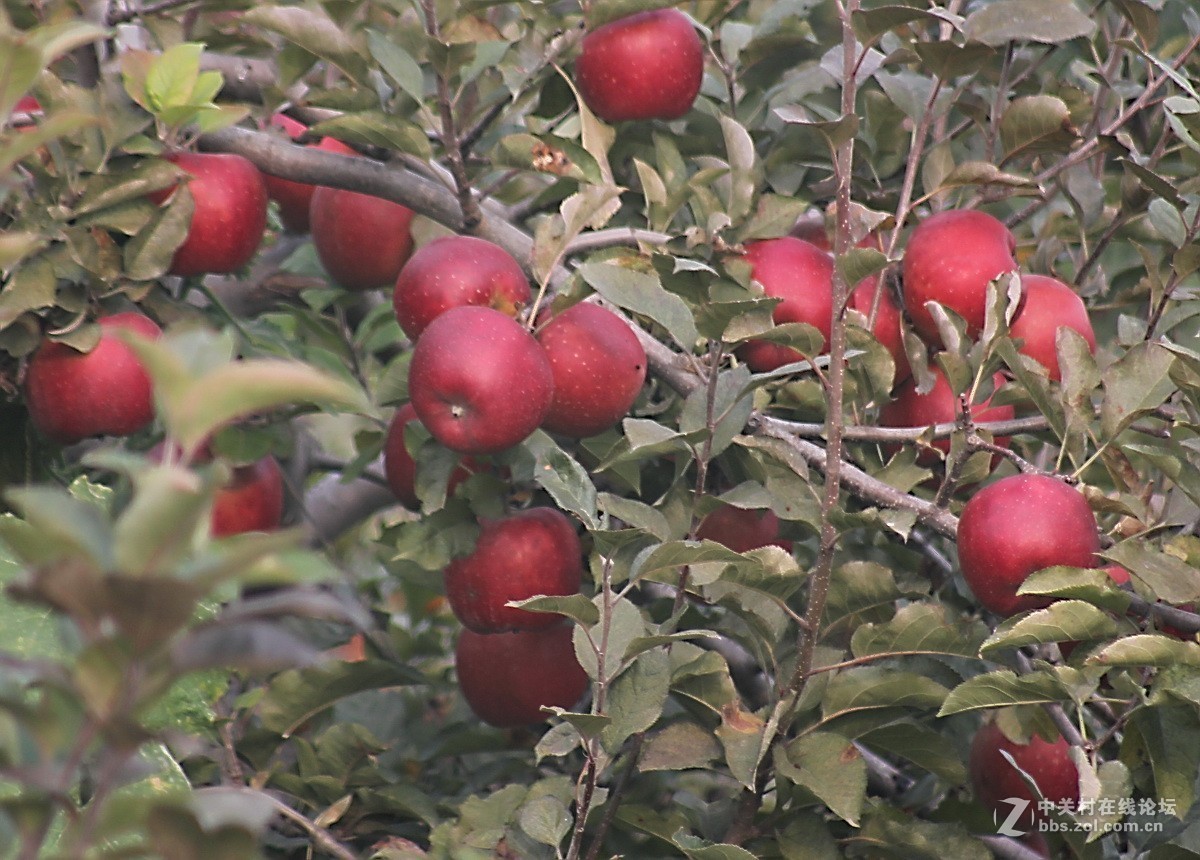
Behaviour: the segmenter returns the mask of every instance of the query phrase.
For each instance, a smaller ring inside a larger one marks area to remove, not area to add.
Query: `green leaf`
[[[1115,641],[1087,659],[1088,664],[1116,667],[1150,667],[1169,668],[1173,666],[1200,667],[1200,645],[1193,642],[1184,642],[1173,637],[1159,634],[1136,634]]]
[[[822,801],[835,814],[853,826],[858,826],[864,803],[867,781],[867,767],[861,753],[856,746],[843,736],[828,732],[811,732],[788,744],[776,761],[778,772],[790,781],[807,789]]]
[[[769,747],[768,724],[755,715],[742,710],[739,702],[735,701],[721,711],[721,725],[714,731],[724,750],[726,763],[735,779],[749,790],[754,790],[758,767]]]
[[[859,741],[867,745],[906,759],[950,784],[957,785],[962,783],[968,778],[962,752],[949,743],[945,735],[927,726],[913,722],[898,722],[872,730],[860,736]]]
[[[1129,570],[1131,574],[1153,591],[1158,598],[1175,606],[1200,599],[1200,581],[1196,574],[1196,568],[1174,555],[1162,552],[1143,540],[1131,539],[1105,550],[1103,555]]]
[[[1195,736],[1200,730],[1200,720],[1193,706],[1166,706],[1135,708],[1129,720],[1127,737],[1121,748],[1121,758],[1131,766],[1137,764],[1133,759],[1134,750],[1141,751],[1149,760],[1154,776],[1154,793],[1157,797],[1175,803],[1177,816],[1186,817],[1195,800],[1195,777],[1200,764],[1200,744],[1180,743],[1179,739]]]
[[[492,153],[494,164],[545,173],[591,183],[602,183],[599,167],[594,158],[584,149],[575,142],[553,135],[545,134],[538,136],[527,133],[517,133],[501,138]]]
[[[536,459],[534,478],[551,496],[560,508],[574,514],[591,530],[601,527],[597,509],[597,491],[587,471],[546,433],[538,429],[524,442],[524,446]]]
[[[998,670],[970,678],[958,686],[947,696],[938,713],[939,717],[970,711],[1024,704],[1038,704],[1071,700],[1070,694],[1065,685],[1056,677],[1045,672],[1034,672],[1020,676],[1009,670]]]
[[[599,619],[599,611],[594,603],[581,593],[567,596],[535,596],[523,600],[509,601],[506,605],[536,612],[560,614],[587,626],[596,624]]]
[[[1056,566],[1033,572],[1018,588],[1017,594],[1035,594],[1082,601],[1122,614],[1127,610],[1131,597],[1117,586],[1103,570]]]
[[[801,105],[786,105],[774,109],[775,114],[782,122],[819,134],[831,151],[852,138],[859,132],[859,117],[854,114],[847,114],[835,120],[825,121],[812,119],[811,114]]]
[[[1163,199],[1155,199],[1150,202],[1148,209],[1148,216],[1151,223],[1160,236],[1176,248],[1181,248],[1188,242],[1187,229],[1180,211],[1168,201]]]
[[[285,671],[271,680],[257,708],[258,714],[266,728],[285,737],[290,736],[299,726],[346,697],[360,692],[396,686],[424,683],[425,679],[421,674],[403,664],[390,661],[367,660],[356,662],[331,662],[312,667]]]
[[[321,121],[310,127],[310,133],[328,136],[361,146],[373,146],[406,153],[427,159],[433,155],[428,137],[422,128],[406,118],[375,110],[341,114],[335,118]]]
[[[648,736],[637,767],[641,772],[658,771],[669,771],[704,768],[721,755],[721,747],[711,731],[692,722],[676,722]]]
[[[938,25],[946,23],[956,26],[954,16],[939,14],[938,10],[931,10],[899,5],[889,5],[867,10],[855,10],[852,14],[852,25],[860,41],[867,43],[890,31],[916,21],[920,21]]]
[[[741,555],[712,540],[695,541],[680,540],[667,542],[643,551],[634,562],[630,575],[630,579],[647,578],[674,583],[678,578],[678,569],[684,566],[719,562],[731,564],[744,560]],[[696,582],[697,586],[708,582]]]
[[[359,44],[348,32],[331,19],[323,7],[279,6],[267,6],[259,5],[242,13],[242,23],[249,26],[258,26],[277,33],[304,50],[333,64],[360,85],[369,86],[368,67]]]
[[[168,48],[151,64],[144,83],[148,107],[156,114],[167,108],[188,106],[199,75],[200,59],[204,46],[198,43],[181,43]]]
[[[1022,42],[1031,41],[1054,45],[1091,34],[1095,29],[1096,23],[1068,0],[997,0],[972,13],[964,23],[964,34],[968,39],[999,47],[1008,42]]]
[[[861,711],[880,709],[903,708],[926,710],[940,707],[950,691],[932,679],[912,672],[895,671],[876,666],[868,666],[842,671],[830,680],[823,696],[822,707],[826,723],[838,717]]]
[[[604,729],[601,738],[606,750],[615,756],[627,738],[636,733],[645,731],[652,727],[662,715],[667,699],[671,678],[669,659],[664,647],[642,652],[610,687],[605,709],[612,722]]]
[[[857,834],[878,850],[879,857],[900,860],[990,860],[994,855],[986,844],[972,836],[963,822],[955,821],[946,823],[923,820],[894,806],[876,802],[870,805],[864,814],[863,827]]]
[[[952,618],[944,604],[910,603],[897,610],[895,616],[887,622],[879,624],[865,623],[856,628],[851,639],[851,651],[855,657],[906,651],[934,653],[957,656],[974,657],[979,653],[980,644],[986,635],[986,626],[979,622],[972,624],[961,619]]]
[[[609,493],[600,493],[597,497],[598,508],[610,517],[616,518],[629,525],[641,529],[661,541],[670,539],[671,526],[662,512],[642,502]]]
[[[573,818],[565,804],[557,798],[549,795],[545,795],[532,800],[520,810],[519,822],[522,829],[537,842],[545,845],[558,846],[571,829],[573,822]]]
[[[689,860],[756,860],[756,856],[744,848],[728,844],[714,844],[700,838],[682,833],[677,833],[674,837],[674,842]]]
[[[577,270],[584,280],[603,297],[617,306],[637,314],[644,315],[665,328],[669,335],[689,354],[692,350],[698,337],[692,314],[686,303],[678,296],[665,290],[656,275],[637,271],[609,263],[585,263]]]
[[[1001,648],[1014,647],[1051,642],[1076,641],[1107,638],[1117,634],[1119,629],[1115,620],[1105,612],[1088,603],[1075,600],[1060,600],[1046,608],[1004,622],[980,648],[980,653],[985,655]]]
[[[153,280],[163,276],[171,265],[175,252],[187,237],[194,208],[193,198],[186,186],[181,186],[172,196],[170,203],[155,214],[146,225],[123,248],[123,261],[125,274],[135,280]]]
[[[1170,351],[1155,343],[1139,343],[1106,368],[1102,374],[1104,397],[1101,407],[1101,431],[1105,439],[1112,439],[1140,417],[1160,406],[1175,389],[1170,373],[1174,360]]]
[[[406,93],[419,103],[424,101],[424,73],[421,67],[406,50],[384,34],[375,29],[366,29],[368,47],[372,56],[388,76]]]
[[[1000,134],[1005,153],[1004,162],[1027,155],[1067,150],[1079,136],[1071,121],[1069,106],[1061,99],[1047,94],[1020,97],[1012,101],[1005,110],[1000,120]]]

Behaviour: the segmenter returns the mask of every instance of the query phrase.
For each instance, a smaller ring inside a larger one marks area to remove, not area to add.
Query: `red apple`
[[[964,319],[972,336],[977,336],[985,322],[987,285],[997,276],[1017,269],[1015,238],[1004,224],[989,214],[974,210],[947,210],[928,217],[914,229],[908,241],[903,260],[903,296],[905,307],[916,331],[932,346],[941,342],[937,327],[926,305],[929,300],[938,302]]]
[[[278,204],[280,219],[286,231],[299,234],[308,233],[310,228],[309,211],[311,198],[317,186],[263,173],[263,177],[269,198]],[[294,140],[300,138],[308,129],[304,124],[282,113],[275,113],[270,120],[271,125],[281,129]],[[353,149],[335,138],[323,137],[319,142],[308,145],[321,150],[347,155],[358,155]]]
[[[310,206],[310,226],[313,243],[321,263],[333,280],[344,289],[362,291],[393,285],[412,249],[411,223],[414,213],[402,205],[381,198],[355,192],[318,185],[312,196]]]
[[[577,534],[569,519],[559,511],[546,507],[534,507],[498,519],[481,521],[482,528],[474,550],[467,556],[454,559],[443,571],[447,597],[454,614],[465,627],[479,633],[495,633],[513,630],[546,628],[561,622],[560,616],[505,606],[509,602],[540,595],[569,595],[579,592],[582,574],[581,545]]]
[[[611,427],[625,416],[640,392],[646,376],[647,360],[645,350],[626,322],[611,311],[584,301],[554,316],[538,330],[536,337],[548,359],[553,373],[554,393],[551,407],[541,426],[552,432],[576,438],[593,436]]]
[[[587,107],[602,119],[611,122],[627,120],[676,119],[689,111],[699,91],[703,76],[704,47],[689,18],[677,9],[667,8],[637,13],[600,26],[584,37],[575,66],[575,83]]]
[[[66,345],[49,341],[43,343],[28,362],[24,384],[25,397],[31,421],[47,437],[62,444],[71,444],[96,435],[128,436],[146,427],[154,420],[155,412],[151,381],[136,354],[114,334],[118,329],[127,329],[148,338],[157,339],[162,332],[154,322],[139,313],[123,312],[100,318],[101,337],[91,352],[81,353]]]
[[[229,482],[217,490],[213,501],[211,531],[212,536],[220,537],[249,532],[273,531],[281,526],[284,502],[283,472],[275,456],[267,455],[252,463],[235,467]]]
[[[268,198],[262,175],[250,161],[237,154],[172,151],[163,156],[192,176],[186,184],[194,202],[193,214],[185,240],[175,253],[167,274],[183,276],[211,273],[230,273],[241,269],[252,259],[260,244],[266,227]],[[152,193],[150,197],[155,203],[162,203],[173,194],[174,187]]]
[[[1067,284],[1047,276],[1031,274],[1021,276],[1025,299],[1010,327],[1010,337],[1025,341],[1018,351],[1034,359],[1047,368],[1051,379],[1062,380],[1056,347],[1056,336],[1059,329],[1064,327],[1072,329],[1082,336],[1094,354],[1096,347],[1096,340],[1085,305],[1080,297]]]
[[[871,332],[875,339],[886,348],[893,359],[895,368],[894,383],[898,384],[911,376],[911,370],[903,342],[901,311],[892,291],[884,285],[881,292],[874,324],[871,328]],[[869,320],[876,292],[879,288],[879,275],[873,275],[862,280],[851,293],[848,306],[861,313]]]
[[[1008,738],[995,722],[985,724],[976,732],[970,748],[968,770],[975,797],[985,807],[992,810],[1002,822],[1013,812],[1013,805],[1007,799],[1025,800],[1029,803],[1013,827],[1027,831],[1046,815],[1038,811],[1038,797],[1002,753],[1007,752],[1019,768],[1029,775],[1038,787],[1042,797],[1058,806],[1065,805],[1072,809],[1076,808],[1080,797],[1078,771],[1070,756],[1070,745],[1060,736],[1050,743],[1034,733],[1028,743],[1022,744]]]
[[[930,366],[937,380],[928,394],[917,394],[915,380],[910,379],[901,384],[892,400],[880,409],[879,426],[901,428],[922,428],[955,421],[958,413],[958,400],[940,367]],[[991,406],[990,396],[985,402],[971,406],[971,416],[974,422],[980,423],[1010,420],[1015,416],[1014,407],[1007,405]],[[939,461],[933,451],[921,450],[917,460],[923,465],[931,465]],[[933,446],[947,454],[950,449],[950,439],[943,438],[932,441]],[[998,391],[1005,381],[1003,375],[997,372],[993,377],[993,388]],[[995,443],[1008,448],[1008,438],[996,437]]]
[[[724,504],[704,517],[697,530],[697,539],[708,539],[724,545],[735,552],[742,553],[770,545],[778,546],[788,552],[792,552],[793,542],[779,537],[779,519],[770,509],[744,509]]]
[[[1000,479],[975,493],[964,506],[957,530],[958,552],[962,574],[981,606],[1006,617],[1025,610],[1045,607],[1052,599],[1037,595],[1017,595],[1017,590],[1031,573],[1050,566],[1096,567],[1100,545],[1096,520],[1085,498],[1077,490],[1054,477],[1037,474],[1020,474]]]
[[[460,633],[455,650],[455,662],[459,686],[471,710],[485,722],[498,727],[515,727],[541,722],[547,718],[541,707],[572,708],[588,688],[590,681],[575,655],[571,625],[560,623],[546,629],[480,635],[466,628]]]
[[[450,236],[436,239],[417,250],[401,270],[395,283],[393,304],[401,329],[415,341],[433,319],[452,307],[471,305],[491,307],[513,317],[531,300],[531,292],[526,277],[517,261],[503,249],[491,242],[470,236]]]
[[[389,425],[383,451],[385,475],[389,486],[398,499],[409,508],[416,509],[421,506],[415,489],[417,466],[405,444],[405,429],[410,422],[417,420],[416,413],[411,403],[407,403],[396,410]],[[451,495],[459,484],[480,468],[474,458],[466,458],[462,465],[451,473],[446,494]]]
[[[762,285],[766,296],[783,299],[772,311],[775,324],[794,323],[807,323],[817,328],[828,343],[831,329],[833,297],[832,286],[833,260],[830,255],[811,243],[790,236],[750,243],[744,256],[751,265],[751,278]],[[752,341],[737,348],[738,355],[756,372],[766,372],[786,364],[803,360],[804,356],[790,347],[765,341]]]
[[[416,414],[437,440],[452,450],[468,454],[496,454],[521,442],[541,424],[550,410],[554,389],[553,372],[540,344],[514,319],[492,308],[465,306],[447,310],[427,327],[413,350],[409,371],[409,392]]]

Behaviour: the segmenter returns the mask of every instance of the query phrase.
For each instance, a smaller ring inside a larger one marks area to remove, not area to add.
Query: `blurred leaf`
[[[195,473],[181,466],[158,465],[134,474],[136,493],[117,521],[115,531],[117,563],[121,571],[136,576],[170,569],[190,552],[196,530],[208,509],[211,501],[211,488]]]
[[[242,13],[242,24],[250,26],[259,26],[277,33],[306,51],[333,64],[360,85],[368,85],[368,67],[358,43],[326,13],[323,7],[277,6],[256,6]]]
[[[714,844],[700,838],[681,833],[677,833],[672,840],[689,860],[756,860],[755,855],[743,848],[728,844]]]
[[[1031,41],[1054,45],[1091,34],[1096,28],[1095,22],[1081,11],[1069,0],[997,0],[969,15],[964,24],[964,34],[969,39],[996,46],[1011,42]]]
[[[1038,704],[1071,700],[1069,692],[1059,679],[1044,672],[1034,672],[1020,676],[1009,670],[998,670],[970,678],[954,689],[946,698],[937,715],[941,717],[964,712],[1022,704]]]
[[[256,711],[266,728],[285,737],[290,736],[299,726],[346,697],[362,692],[390,687],[424,683],[425,679],[420,673],[404,664],[370,659],[357,662],[330,661],[306,668],[288,670],[272,678]]]
[[[1116,634],[1119,628],[1116,622],[1104,611],[1084,602],[1075,600],[1060,600],[1048,607],[1007,621],[999,627],[980,648],[980,653],[987,654],[1001,648],[1015,647],[1052,642],[1074,641],[1107,638]]]
[[[552,796],[542,796],[531,801],[522,807],[519,818],[520,827],[536,841],[545,845],[558,846],[571,829],[573,822],[573,818],[566,806],[561,800]]]
[[[172,644],[171,655],[173,668],[181,674],[209,668],[222,668],[243,670],[251,672],[269,672],[317,663],[321,655],[309,643],[275,625],[263,622],[249,621],[232,624],[212,624],[192,630]]]
[[[863,43],[869,42],[890,31],[895,30],[915,21],[921,21],[931,24],[954,23],[954,17],[947,15],[939,14],[937,10],[929,10],[899,5],[888,5],[870,9],[856,9],[852,14],[852,23],[856,34]]]
[[[6,498],[24,518],[24,524],[8,518],[0,519],[0,534],[22,561],[36,565],[74,555],[84,557],[99,570],[112,570],[115,566],[112,528],[103,510],[94,504],[78,500],[64,491],[46,486],[31,486],[7,490]],[[37,534],[26,534],[25,523]]]
[[[1151,223],[1160,236],[1176,248],[1181,248],[1188,242],[1187,227],[1179,210],[1167,200],[1161,199],[1155,199],[1150,202],[1148,209],[1148,216]]]

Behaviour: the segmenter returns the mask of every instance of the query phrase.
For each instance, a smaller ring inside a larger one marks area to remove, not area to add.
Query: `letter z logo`
[[[1019,837],[1025,835],[1025,831],[1020,830],[1015,827],[1030,804],[1030,800],[1014,797],[1001,799],[1001,803],[1007,803],[1013,808],[1003,822],[999,822],[999,811],[994,811],[993,818],[997,825],[998,834],[1011,837]]]

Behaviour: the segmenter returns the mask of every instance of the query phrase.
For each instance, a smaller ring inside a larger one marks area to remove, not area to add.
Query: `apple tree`
[[[0,386],[3,390],[0,642],[0,857],[666,858],[1172,858],[1200,852],[1195,783],[1200,764],[1200,348],[1200,15],[1191,0],[951,0],[943,5],[866,0],[532,2],[49,0],[3,4],[0,29]]]

